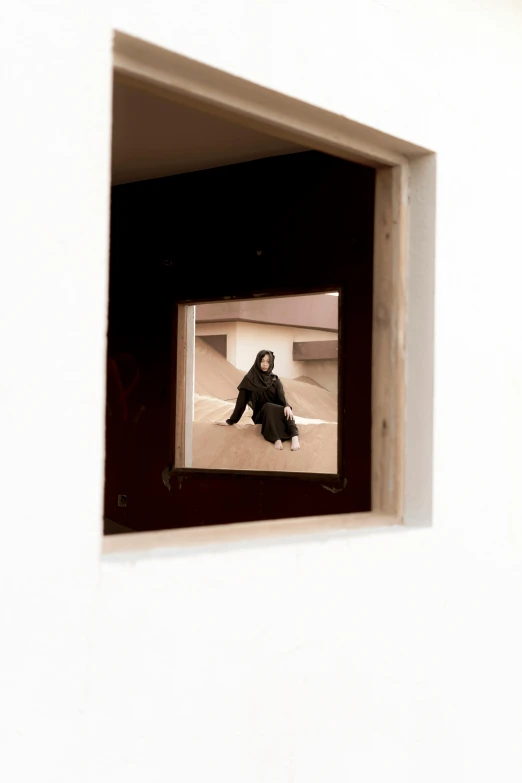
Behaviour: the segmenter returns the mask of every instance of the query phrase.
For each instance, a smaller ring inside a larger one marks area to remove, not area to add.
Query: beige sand
[[[335,395],[314,384],[305,381],[282,379],[289,402],[293,406],[295,418],[300,430],[301,449],[295,453],[290,450],[290,442],[286,442],[282,451],[278,451],[261,436],[261,426],[253,424],[251,411],[248,407],[238,425],[225,427],[215,426],[214,421],[227,419],[233,410],[237,393],[237,386],[244,373],[234,367],[209,345],[196,338],[196,359],[192,467],[198,468],[233,470],[266,470],[324,473],[337,473],[337,401]]]
[[[194,422],[193,437],[193,467],[239,470],[266,470],[326,473],[337,473],[337,425],[332,423],[300,425],[301,450],[291,453],[289,441],[285,443],[282,451],[278,451],[261,436],[261,426],[249,424],[221,427],[205,422]]]
[[[233,411],[234,407],[234,402],[224,401],[213,397],[194,394],[194,421],[201,422],[213,422],[217,420],[225,420],[229,418]],[[309,424],[320,424],[329,423],[324,420],[295,416],[293,417],[298,425]],[[252,410],[247,406],[246,410],[237,426],[249,425],[254,426],[252,418]]]
[[[331,422],[337,422],[338,417],[337,410],[337,396],[322,388],[318,387],[297,380],[283,379],[282,380],[286,396],[296,415],[308,418],[317,418]]]
[[[316,387],[324,389],[325,387],[320,384],[312,378],[307,376],[300,376],[296,378],[295,379],[295,380],[300,382],[307,383]]]

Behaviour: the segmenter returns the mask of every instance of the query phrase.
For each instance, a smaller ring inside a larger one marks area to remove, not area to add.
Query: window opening
[[[294,472],[338,475],[338,417],[339,365],[338,359],[339,296],[331,296],[329,292],[296,296],[213,302],[178,306],[178,321],[187,332],[178,334],[178,405],[184,412],[176,436],[177,466],[198,469],[214,469],[238,471]],[[228,343],[228,352],[218,349]]]

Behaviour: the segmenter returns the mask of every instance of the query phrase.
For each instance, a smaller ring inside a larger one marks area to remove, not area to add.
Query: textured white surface
[[[86,780],[85,705],[88,646],[92,636],[92,603],[96,582],[102,523],[108,223],[108,186],[110,139],[110,28],[87,8],[58,0],[49,5],[32,2],[2,6],[0,26],[0,64],[2,171],[1,184],[0,339],[2,363],[0,374],[0,517],[2,529],[0,556],[0,752],[3,779],[63,783]]]

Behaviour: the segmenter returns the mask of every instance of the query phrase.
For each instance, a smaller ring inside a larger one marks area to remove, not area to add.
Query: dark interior
[[[105,517],[131,530],[147,530],[371,510],[371,379],[373,226],[375,170],[316,152],[301,152],[113,187],[112,195],[107,387]],[[326,481],[320,477],[185,471],[172,472],[176,367],[175,330],[177,302],[329,290],[341,289],[339,361],[341,399],[339,427],[341,466],[339,477]],[[127,495],[127,507],[117,507],[119,494]],[[117,532],[109,524],[105,532]]]

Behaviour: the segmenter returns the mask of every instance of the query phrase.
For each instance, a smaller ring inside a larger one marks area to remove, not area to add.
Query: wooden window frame
[[[370,512],[170,530],[105,537],[106,553],[169,545],[180,546],[262,538],[268,536],[402,524],[405,520],[405,497],[411,498],[413,524],[431,524],[431,485],[433,402],[433,317],[435,157],[430,150],[368,127],[116,31],[114,42],[114,71],[116,80],[298,144],[376,169],[372,362],[372,507]],[[407,450],[412,451],[416,433],[406,429],[406,388],[413,391],[411,409],[418,430],[422,429],[423,449],[408,474],[405,457]],[[417,328],[413,359],[409,371],[406,362],[406,328]],[[407,320],[408,293],[412,293],[408,280],[412,259],[416,265],[413,284],[417,299]],[[421,382],[416,375],[423,352],[428,366]],[[187,340],[184,316],[180,327]],[[423,487],[409,487],[416,479]],[[184,405],[177,414],[184,417]],[[419,276],[421,262],[425,268]]]
[[[342,439],[339,431],[337,442],[337,470],[334,474],[323,473],[280,471],[243,470],[239,471],[228,469],[192,468],[192,422],[187,415],[188,408],[193,405],[191,390],[195,376],[195,322],[194,317],[195,307],[199,304],[216,302],[217,300],[174,301],[173,324],[177,326],[173,339],[173,365],[176,377],[175,390],[173,446],[174,464],[171,473],[179,475],[205,473],[232,475],[239,472],[244,475],[251,474],[269,479],[274,477],[293,478],[322,481],[334,480],[338,481],[341,477],[342,451]],[[341,325],[343,298],[342,291],[338,289],[329,289],[338,294],[338,341],[339,345],[338,370],[338,429],[343,427],[340,402],[342,393],[341,377],[344,354],[344,343]],[[316,295],[330,292],[326,289],[308,289],[268,293],[264,296],[253,295],[250,300],[282,298]],[[231,301],[248,301],[242,296],[231,296]]]

